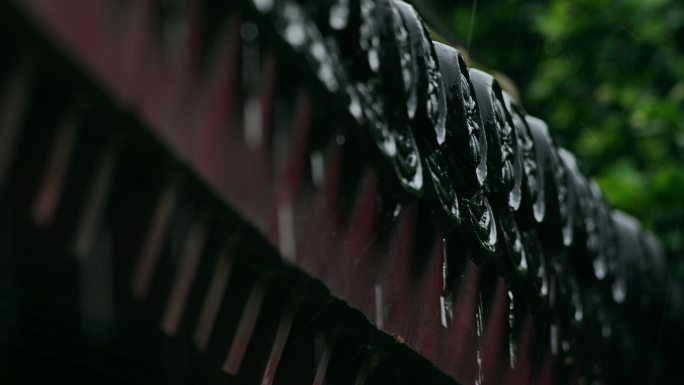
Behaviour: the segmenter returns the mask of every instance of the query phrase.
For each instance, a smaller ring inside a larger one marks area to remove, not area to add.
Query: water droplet
[[[342,30],[346,28],[348,24],[350,11],[349,4],[349,0],[336,0],[333,4],[330,9],[329,16],[329,23],[331,27],[335,30]]]
[[[399,204],[397,204],[394,209],[392,215],[393,219],[397,219],[399,216],[401,212],[402,206]]]
[[[571,245],[574,237],[574,227],[575,201],[575,193],[570,184],[571,182],[569,172],[559,156],[554,153],[554,160],[555,178],[559,209],[563,245],[567,247]]]
[[[257,10],[263,13],[269,12],[273,7],[274,3],[274,0],[252,0],[253,5],[254,5]]]
[[[612,296],[614,300],[617,304],[621,304],[625,301],[627,292],[627,287],[625,283],[622,278],[616,278],[612,285]]]
[[[602,280],[606,277],[607,273],[607,266],[606,262],[602,256],[597,256],[593,261],[593,267],[594,273],[597,279]]]
[[[451,324],[453,317],[453,303],[451,299],[444,295],[440,295],[440,317],[441,323],[444,328],[448,328]]]
[[[283,31],[283,36],[288,43],[294,47],[302,46],[306,40],[304,16],[300,8],[298,8],[295,4],[289,3],[284,6],[282,14],[287,21],[287,23]]]
[[[447,243],[446,239],[442,238],[442,254],[443,258],[442,269],[442,293],[440,296],[440,317],[443,328],[447,328],[450,326],[453,319],[453,294],[451,290],[451,283],[448,281],[450,276],[447,248]]]
[[[582,298],[579,286],[575,278],[572,278],[571,281],[572,298],[572,302],[574,309],[573,317],[575,322],[579,324],[583,321],[584,317],[584,312]]]
[[[363,117],[363,111],[361,105],[355,92],[352,94],[356,97],[350,99],[350,101],[348,109],[351,115],[360,123]]]
[[[508,325],[509,329],[508,338],[509,365],[511,369],[515,368],[517,360],[517,348],[515,338],[513,333],[515,325],[515,305],[514,296],[513,292],[509,288],[508,293],[509,304],[508,309]]]
[[[478,368],[478,375],[475,384],[480,385],[483,383],[484,379],[482,369],[482,352],[482,342],[484,317],[483,312],[483,305],[482,294],[478,291],[478,303],[477,310],[475,315],[476,319],[477,350],[476,355],[477,364]]]
[[[373,48],[368,51],[368,62],[370,67],[374,72],[378,72],[379,70],[380,65],[379,54],[378,50]]]

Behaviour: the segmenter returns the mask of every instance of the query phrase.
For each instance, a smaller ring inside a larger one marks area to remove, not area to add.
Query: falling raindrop
[[[515,305],[514,296],[513,292],[509,288],[508,293],[509,304],[508,309],[508,328],[509,326],[508,341],[509,365],[511,369],[515,368],[517,360],[517,349],[516,342],[514,338],[515,316]]]
[[[442,293],[440,296],[440,315],[441,323],[444,328],[448,328],[450,326],[453,319],[453,300],[450,281],[448,281],[450,276],[449,269],[449,264],[447,250],[447,244],[446,239],[442,239],[443,252],[442,275]]]
[[[484,320],[483,311],[483,305],[482,294],[478,291],[478,301],[477,310],[475,315],[476,319],[476,323],[477,345],[476,357],[478,369],[478,373],[477,378],[475,382],[476,385],[481,385],[484,380],[482,369],[483,354],[482,349],[483,324]]]

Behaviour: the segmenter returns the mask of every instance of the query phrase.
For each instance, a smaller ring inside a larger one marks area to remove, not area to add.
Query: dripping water
[[[274,0],[252,0],[252,2],[255,8],[259,11],[263,13],[269,12],[273,7],[274,3]]]
[[[618,304],[624,303],[626,296],[627,292],[627,288],[623,278],[617,277],[613,283],[611,290],[614,301]]]
[[[336,0],[330,9],[329,16],[329,23],[332,29],[337,30],[342,30],[346,28],[348,24],[350,11],[349,4],[349,0]]]
[[[592,266],[593,264],[594,273],[597,279],[601,280],[605,278],[607,273],[607,268],[605,260],[603,256],[599,255],[593,259]]]
[[[514,296],[513,292],[509,288],[508,293],[509,302],[508,311],[508,322],[509,330],[508,337],[509,364],[511,369],[515,368],[517,360],[517,349],[516,342],[514,338],[515,316],[515,311]]]
[[[478,370],[477,378],[474,385],[481,385],[484,379],[482,369],[482,347],[483,325],[484,320],[483,311],[483,305],[482,294],[478,291],[478,303],[477,310],[475,315],[476,319],[477,347],[476,358],[477,362]]]
[[[442,326],[447,329],[450,326],[453,319],[453,300],[449,282],[448,281],[449,276],[448,265],[448,258],[446,241],[443,237],[442,241],[443,249],[442,278],[442,293],[440,296],[440,315]]]

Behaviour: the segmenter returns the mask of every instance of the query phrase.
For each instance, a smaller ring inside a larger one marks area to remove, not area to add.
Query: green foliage
[[[663,239],[671,255],[680,256],[684,250],[682,231],[684,211],[684,3],[674,0],[564,0],[540,1],[504,0],[477,4],[473,13],[473,2],[454,2],[442,0],[443,9],[450,9],[461,44],[477,62],[508,75],[518,86],[527,110],[547,121],[558,143],[576,153],[585,172],[598,181],[611,205],[634,215]]]

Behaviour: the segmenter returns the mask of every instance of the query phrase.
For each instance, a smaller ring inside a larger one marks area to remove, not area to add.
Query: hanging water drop
[[[347,27],[349,18],[350,11],[349,4],[349,0],[336,0],[330,9],[329,16],[329,23],[332,29],[340,31]]]
[[[625,283],[621,278],[617,278],[613,283],[611,291],[612,292],[612,296],[614,300],[618,305],[624,302],[626,297],[627,291],[627,287]]]
[[[593,267],[594,273],[597,279],[602,280],[606,277],[607,273],[607,267],[605,259],[601,256],[598,256],[594,258],[593,263]]]
[[[272,9],[274,4],[274,0],[252,0],[252,2],[256,9],[260,12],[264,13],[268,12]]]

